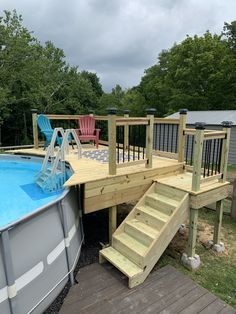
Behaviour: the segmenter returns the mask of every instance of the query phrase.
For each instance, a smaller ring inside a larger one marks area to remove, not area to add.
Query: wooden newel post
[[[124,149],[127,150],[129,145],[129,127],[128,122],[124,127]],[[123,111],[124,115],[124,118],[129,118],[129,116],[130,110],[127,109]]]
[[[156,111],[156,109],[154,108],[149,108],[151,109],[146,109],[147,117],[149,120],[149,124],[147,125],[146,132],[146,157],[147,159],[146,168],[152,168],[152,161],[153,143],[153,135],[154,119],[154,115]]]
[[[231,128],[232,122],[230,121],[223,121],[222,123],[223,129],[226,133],[226,136],[224,140],[223,138],[223,144],[221,154],[220,172],[222,173],[222,177],[220,181],[221,182],[225,182],[226,180],[227,173],[228,155],[229,151],[230,139]]]
[[[179,126],[178,143],[178,161],[180,162],[184,162],[185,143],[185,136],[184,131],[186,127],[186,121],[187,109],[180,109],[179,112],[179,121],[180,119]]]
[[[115,175],[116,173],[116,117],[117,109],[115,108],[109,108],[107,109],[108,115],[108,132],[109,152],[109,174],[111,175]]]
[[[31,109],[32,115],[32,120],[33,130],[33,134],[34,148],[37,149],[38,149],[39,145],[38,144],[38,133],[37,118],[38,118],[37,111],[38,113],[37,109]]]
[[[200,189],[201,170],[202,156],[203,147],[204,135],[205,123],[201,122],[196,122],[195,125],[196,133],[194,139],[193,159],[193,167],[192,186],[192,191],[199,191]]]
[[[233,192],[232,199],[231,212],[231,216],[232,220],[236,221],[236,180],[235,178],[233,185]]]

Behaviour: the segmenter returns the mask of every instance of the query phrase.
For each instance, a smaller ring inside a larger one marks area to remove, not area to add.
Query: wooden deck
[[[144,164],[138,164],[118,169],[116,175],[109,175],[108,163],[103,163],[96,160],[91,159],[83,157],[80,159],[77,158],[76,150],[70,149],[70,154],[66,156],[66,161],[69,162],[74,172],[74,173],[66,183],[65,186],[73,186],[78,184],[82,184],[99,180],[104,179],[112,178],[130,174],[146,172],[148,173],[153,171],[153,170],[167,167],[171,169],[175,169],[177,165],[181,165],[184,163],[178,163],[178,161],[173,159],[162,157],[153,156],[153,168],[146,169]],[[21,149],[8,151],[15,154],[23,154],[39,156],[44,156],[46,151],[41,148],[38,149],[31,148],[27,149]],[[100,145],[98,150],[94,146],[86,145],[82,147],[83,152],[86,151],[98,151],[107,150],[109,147]]]
[[[60,311],[60,314],[91,314],[95,313],[108,314],[113,314],[127,313],[131,314],[138,313],[157,313],[174,314],[178,313],[193,314],[197,313],[206,314],[213,314],[217,313],[226,314],[231,314],[236,313],[234,309],[203,288],[196,284],[188,277],[169,265],[151,273],[147,280],[141,285],[131,290],[127,288],[126,277],[121,275],[118,271],[109,264],[100,265],[96,263],[85,267],[80,270],[76,278],[79,283],[71,288],[66,298]]]

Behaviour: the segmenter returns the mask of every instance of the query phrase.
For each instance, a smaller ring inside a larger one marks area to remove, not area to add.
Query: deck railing
[[[147,117],[143,118],[137,118],[129,117],[127,110],[123,117],[116,117],[117,110],[114,108],[110,108],[108,111],[108,115],[109,119],[108,123],[109,153],[109,174],[116,174],[117,168],[129,166],[141,163],[145,164],[147,168],[152,167],[152,158],[153,136],[154,113],[154,109],[147,110]]]
[[[185,138],[184,152],[185,158],[185,167],[187,171],[191,171],[193,173],[192,178],[192,190],[196,192],[200,190],[200,185],[205,182],[217,179],[221,182],[225,182],[226,178],[228,154],[229,149],[230,131],[231,122],[222,122],[223,127],[223,131],[207,130],[205,128],[205,123],[197,122],[195,129],[184,129],[183,133]]]
[[[154,153],[160,156],[172,158],[178,158],[178,140],[180,119],[155,118],[154,121],[154,134],[153,147]]]

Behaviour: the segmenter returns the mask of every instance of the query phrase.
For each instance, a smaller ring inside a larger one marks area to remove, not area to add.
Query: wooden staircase
[[[178,230],[181,224],[187,218],[189,205],[189,195],[185,192],[157,182],[154,182],[147,192],[143,196],[134,208],[114,233],[112,237],[112,245],[101,250],[99,254],[100,264],[106,260],[110,262],[129,278],[129,287],[131,288],[143,282],[159,259],[162,254]]]

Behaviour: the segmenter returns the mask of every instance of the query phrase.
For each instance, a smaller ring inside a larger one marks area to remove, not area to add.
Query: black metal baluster
[[[165,124],[162,124],[163,128],[163,136],[162,141],[163,139],[162,144],[162,151],[164,151],[165,141]]]
[[[213,172],[214,167],[215,155],[215,149],[216,139],[214,139],[213,142],[213,149],[212,164],[211,171],[211,175],[213,175],[213,174],[214,170]]]
[[[169,150],[169,130],[170,124],[167,124],[167,153]]]
[[[162,135],[161,124],[159,124],[159,150],[161,150],[161,137]]]
[[[220,147],[219,156],[218,171],[220,174],[221,159],[222,149],[223,143],[223,139],[220,139]]]
[[[175,148],[175,153],[179,152],[178,151],[178,139],[179,125],[176,125],[176,135]]]
[[[136,145],[135,140],[135,130],[134,129],[135,125],[133,128],[133,162],[135,159],[135,143]]]
[[[193,161],[193,155],[194,141],[194,136],[191,136],[192,140],[191,146],[191,150],[190,155],[191,153],[190,157],[191,156],[190,164],[192,167]]]
[[[186,140],[187,144],[186,142],[186,156],[185,159],[187,165],[188,163],[187,164],[188,161],[188,150],[189,140],[190,136],[188,135],[187,134]]]
[[[219,139],[215,140],[217,141],[217,147],[216,158],[215,171],[215,175],[217,172],[218,168],[219,154],[219,148],[220,146]]]
[[[209,140],[209,147],[208,162],[208,168],[207,175],[209,178],[210,171],[210,167],[211,155],[212,141],[213,140]]]
[[[141,127],[142,126],[138,125],[138,137],[141,144]],[[140,160],[140,143],[138,146],[138,160]]]
[[[125,147],[124,143],[125,145],[124,140],[124,130],[125,126],[120,127],[122,128],[122,137],[123,151],[123,163],[125,160]]]
[[[203,176],[205,179],[206,174],[206,170],[207,158],[208,145],[208,141],[205,141],[205,146],[204,161],[204,171]]]
[[[171,127],[171,152],[174,152],[173,148],[174,138],[174,126],[176,125],[172,124]]]
[[[117,161],[119,164],[119,132],[120,128],[118,125],[117,130],[117,140],[116,138],[117,146]]]
[[[129,137],[128,144],[128,161],[130,161],[130,147],[131,133],[131,128],[129,124],[128,129],[129,127],[128,139]]]

